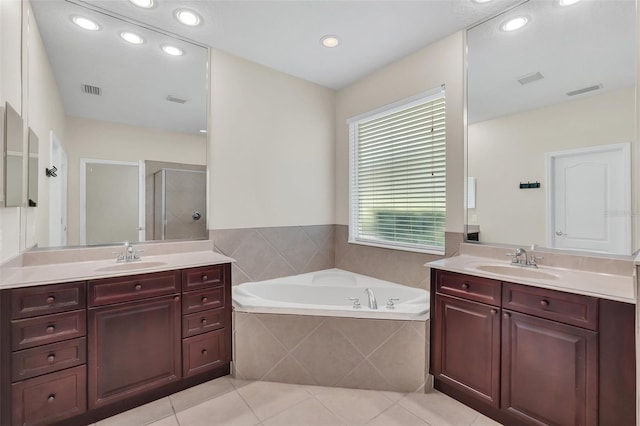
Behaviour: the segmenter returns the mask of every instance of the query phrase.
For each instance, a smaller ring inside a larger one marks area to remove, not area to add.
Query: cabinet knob
[[[208,280],[208,276],[206,275],[202,275],[201,279],[203,280],[201,281],[206,281]]]
[[[462,289],[467,290],[469,289],[469,283],[466,282],[461,285]]]
[[[53,363],[55,360],[55,354],[50,354],[47,356],[47,360],[49,363]]]
[[[490,312],[492,315],[496,315],[498,311],[496,310],[498,309],[491,309]]]
[[[504,314],[503,312],[503,317],[504,319],[508,319],[510,316],[510,314],[505,312]]]
[[[180,296],[174,296],[174,301],[176,301],[176,302],[180,300]]]
[[[208,352],[207,349],[202,349],[201,353],[203,354],[201,355],[207,355]]]
[[[202,318],[201,321],[200,321],[203,326],[207,324],[207,320],[204,318]]]
[[[208,302],[208,298],[205,296],[201,298],[201,302],[204,304]]]
[[[55,301],[55,297],[53,296],[48,296],[46,300],[47,304],[51,304]]]
[[[50,394],[47,399],[48,402],[51,403],[55,401],[56,395],[54,394]]]
[[[141,284],[137,283],[139,284],[136,284],[134,288],[135,288],[136,291],[138,291],[142,289],[142,288]]]
[[[53,333],[55,331],[55,327],[54,325],[50,325],[46,327],[46,332],[49,333]]]
[[[549,306],[549,301],[544,299],[540,301],[540,305],[543,307],[545,307]]]

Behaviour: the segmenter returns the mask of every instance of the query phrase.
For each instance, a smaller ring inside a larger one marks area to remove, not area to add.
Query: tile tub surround
[[[375,391],[239,380],[226,376],[209,382],[103,420],[92,426],[173,426],[248,425],[283,426],[322,425],[327,426],[350,425],[395,426],[498,426],[499,424],[438,391],[431,391],[425,394]]]
[[[234,311],[233,352],[233,369],[235,378],[301,384],[405,392],[423,391],[428,367],[428,321],[407,321],[296,315],[245,313]]]
[[[304,226],[215,230],[210,231],[210,238],[215,241],[215,250],[237,260],[233,267],[233,285],[288,276],[325,269],[338,268],[413,287],[429,289],[429,276],[423,265],[427,262],[443,258],[442,256],[388,249],[348,243],[348,225],[316,225]],[[446,257],[456,255],[464,237],[462,233],[446,232]]]
[[[399,250],[388,249],[358,244],[352,244],[348,242],[348,225],[336,225],[335,239],[336,243],[335,256],[336,261],[335,267],[404,285],[428,290],[430,277],[424,265],[425,263],[443,258],[443,256]],[[463,239],[463,233],[445,232],[445,257],[455,256]]]
[[[215,241],[215,250],[227,256],[233,257],[236,261],[232,268],[232,284],[237,285],[246,282],[259,281],[327,269],[335,267],[334,245],[335,225],[315,225],[309,226],[230,229],[210,231],[210,238]]]

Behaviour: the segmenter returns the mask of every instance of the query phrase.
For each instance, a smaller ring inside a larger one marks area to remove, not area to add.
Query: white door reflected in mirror
[[[630,207],[631,203],[630,144],[615,144],[589,148],[547,153],[548,192],[547,235],[549,247],[562,249],[594,251],[615,254],[623,254],[627,255],[631,253],[631,220]]]

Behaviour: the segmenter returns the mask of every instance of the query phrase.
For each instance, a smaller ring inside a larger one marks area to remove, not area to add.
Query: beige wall
[[[582,147],[631,142],[635,141],[635,89],[623,89],[587,98],[470,125],[468,129],[468,173],[477,179],[476,198],[476,209],[469,209],[469,223],[480,225],[480,241],[546,246],[546,184],[545,153]],[[541,189],[519,189],[519,182],[541,182]],[[632,167],[637,170],[639,165],[635,163]],[[631,197],[637,198],[634,190]],[[639,211],[634,210],[635,218]],[[637,238],[634,247],[638,248]]]
[[[22,5],[20,0],[0,0],[0,105],[8,101],[19,114],[22,108],[21,65],[21,21]],[[20,250],[22,208],[0,208],[0,262],[18,254]]]
[[[29,247],[37,243],[41,246],[47,246],[49,237],[49,181],[45,174],[45,168],[50,166],[50,134],[52,130],[65,147],[64,127],[65,123],[65,116],[62,101],[33,13],[30,11],[28,30],[26,34],[28,41],[28,76],[25,86],[28,94],[27,103],[29,126],[39,138],[38,167],[37,171],[38,181],[38,207],[30,208],[27,217],[26,246]]]
[[[206,160],[206,138],[202,136],[132,126],[74,117],[66,117],[65,128],[65,135],[68,160],[68,243],[71,245],[79,243],[79,176],[80,158],[129,161],[147,160],[166,161],[204,165]]]
[[[336,224],[348,224],[349,164],[349,143],[347,119],[444,84],[446,85],[447,131],[447,219],[446,230],[452,232],[462,232],[464,212],[462,203],[464,190],[464,167],[463,163],[464,143],[464,125],[463,121],[464,91],[463,85],[464,33],[458,32],[392,64],[338,91],[336,99],[336,185],[335,189],[336,201]]]
[[[212,71],[211,86],[210,137],[209,165],[211,186],[209,195],[210,229],[218,229],[334,224],[334,108],[335,92],[328,89],[212,49],[211,67]]]

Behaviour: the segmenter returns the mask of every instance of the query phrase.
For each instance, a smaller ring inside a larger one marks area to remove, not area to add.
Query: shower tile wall
[[[214,240],[215,250],[235,259],[232,276],[234,285],[250,281],[258,281],[336,267],[342,269],[418,288],[429,288],[428,270],[423,266],[427,262],[443,258],[440,256],[386,249],[348,243],[348,227],[344,225],[319,225],[311,226],[230,229],[210,231],[210,238]],[[464,234],[447,232],[446,237],[447,257],[456,255]]]
[[[234,285],[250,281],[257,281],[293,275],[335,267],[334,249],[335,241],[334,225],[317,225],[311,226],[231,229],[210,231],[210,236],[214,241],[215,250],[236,260],[232,267],[232,279]]]

